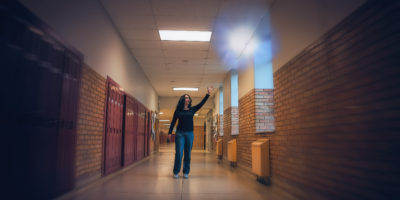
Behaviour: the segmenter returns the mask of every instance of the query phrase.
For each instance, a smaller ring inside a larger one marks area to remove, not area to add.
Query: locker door
[[[109,77],[107,77],[107,95],[106,118],[105,138],[104,161],[104,175],[110,174],[120,168],[122,164],[122,141],[123,119],[123,93],[121,90],[119,85]]]
[[[133,105],[133,113],[134,111],[133,120],[133,133],[134,155],[134,161],[138,160],[137,155],[137,145],[138,129],[138,104],[136,100],[134,98]]]
[[[124,96],[125,100],[125,115],[124,113],[125,118],[124,123],[125,121],[124,140],[124,160],[123,165],[126,166],[134,162],[134,146],[135,148],[134,141],[134,126],[133,107],[134,105],[133,98],[127,95]]]
[[[140,103],[138,106],[138,121],[137,144],[137,160],[140,160],[144,158],[144,133],[145,123],[144,108]]]
[[[151,117],[151,111],[148,111],[147,114],[147,127],[146,142],[147,146],[146,151],[146,156],[149,156],[150,152],[150,148],[151,134],[152,129],[151,126],[152,125],[151,120],[152,120]]]
[[[61,107],[59,125],[58,150],[57,183],[56,193],[60,194],[72,189],[74,185],[74,168],[75,156],[77,115],[79,96],[80,77],[82,66],[82,57],[68,50],[65,50],[64,55],[63,79],[61,101]]]
[[[143,112],[145,112],[145,120],[144,127],[145,125],[144,130],[144,157],[148,156],[147,155],[148,147],[148,114],[147,109]]]

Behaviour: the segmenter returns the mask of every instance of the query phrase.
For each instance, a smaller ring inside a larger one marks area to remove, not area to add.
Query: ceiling
[[[269,0],[100,0],[124,41],[150,81],[159,96],[182,96],[182,91],[173,92],[172,87],[194,87],[199,88],[199,92],[184,92],[194,97],[203,97],[208,86],[218,87],[222,85],[224,78],[231,67],[227,62],[227,57],[231,61],[241,57],[230,55],[227,36],[238,26],[247,25],[254,33],[258,24],[267,12]],[[185,30],[212,31],[211,42],[161,41],[158,30]]]

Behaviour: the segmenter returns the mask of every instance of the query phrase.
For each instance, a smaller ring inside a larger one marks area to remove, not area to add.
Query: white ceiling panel
[[[166,63],[169,64],[204,64],[206,63],[206,59],[204,58],[182,58],[170,57],[166,57],[165,60]]]
[[[164,53],[166,57],[181,58],[206,58],[207,56],[207,51],[197,50],[170,50],[166,49],[165,51],[164,49]]]
[[[150,1],[146,0],[101,0],[101,1],[107,10],[112,14],[136,15],[153,15],[152,8]]]
[[[156,20],[158,28],[161,30],[190,30],[207,31],[212,30],[212,27],[214,18],[208,17],[193,17],[187,16],[189,17],[175,16],[156,16]]]
[[[153,7],[155,15],[159,15],[182,16],[202,16],[213,17],[217,15],[220,4],[220,1],[216,0],[159,0],[153,0]]]
[[[129,48],[136,49],[142,48],[147,49],[159,49],[161,48],[161,44],[160,41],[144,40],[126,40],[129,47]]]
[[[134,15],[125,15],[115,14],[117,15],[113,16],[114,22],[120,30],[121,29],[157,29],[157,27],[153,16],[149,15],[143,15],[138,16]]]
[[[131,49],[132,52],[135,56],[140,57],[163,57],[163,53],[161,49]]]
[[[142,69],[144,65],[145,66],[149,64],[150,65],[154,65],[165,64],[165,61],[163,57],[143,57],[135,56],[138,61],[142,66]]]
[[[213,58],[209,58],[206,60],[206,64],[215,65],[220,65],[221,64],[221,60],[220,60]]]
[[[121,34],[123,35],[124,39],[133,40],[155,40],[159,41],[160,39],[160,38],[158,30],[154,29],[121,29]]]
[[[208,42],[194,42],[176,41],[161,41],[163,49],[170,50],[208,50],[210,45],[210,43]]]

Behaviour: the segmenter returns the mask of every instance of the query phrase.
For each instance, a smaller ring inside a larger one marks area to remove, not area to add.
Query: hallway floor
[[[182,179],[182,172],[179,179],[173,179],[172,173],[174,154],[174,144],[166,146],[162,146],[159,153],[154,154],[148,159],[129,169],[112,176],[105,181],[100,180],[82,191],[61,199],[94,199],[98,200],[105,199],[129,199],[152,200],[156,199],[187,200],[219,200],[223,199],[242,200],[274,199],[293,199],[289,196],[272,190],[270,186],[266,186],[255,181],[255,177],[239,168],[232,168],[228,165],[223,163],[217,159],[215,154],[199,150],[192,150],[191,172],[189,179]]]

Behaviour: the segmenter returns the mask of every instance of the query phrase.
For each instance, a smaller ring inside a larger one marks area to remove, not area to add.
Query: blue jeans
[[[173,173],[177,175],[180,171],[182,163],[182,155],[184,152],[184,162],[183,173],[185,174],[189,174],[190,170],[191,151],[192,149],[194,136],[192,131],[182,132],[184,131],[177,131],[176,135],[175,136],[175,157]]]

